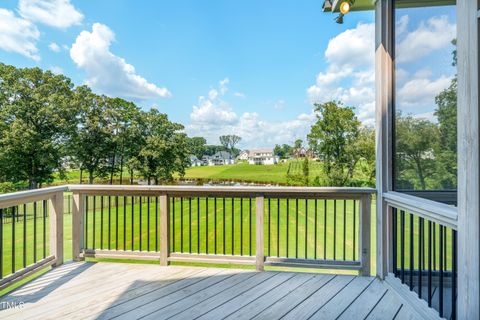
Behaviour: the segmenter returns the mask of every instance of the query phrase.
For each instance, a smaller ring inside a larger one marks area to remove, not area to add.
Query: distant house
[[[301,147],[302,148],[298,148],[294,149],[292,153],[294,158],[298,159],[299,158],[306,158],[306,157],[310,158],[314,158],[314,154],[312,150]]]
[[[194,155],[191,155],[189,159],[190,159],[191,167],[203,166],[203,162]]]
[[[223,151],[221,151],[216,153],[212,156],[204,156],[202,159],[203,165],[211,166],[226,165],[234,164],[235,163],[234,158],[229,152]]]
[[[279,157],[275,155],[273,149],[259,149],[255,150],[251,150],[249,151],[248,162],[249,164],[260,165],[270,165],[277,164],[279,161]]]
[[[248,160],[250,152],[249,150],[242,150],[237,158],[239,160],[246,160],[244,161]]]

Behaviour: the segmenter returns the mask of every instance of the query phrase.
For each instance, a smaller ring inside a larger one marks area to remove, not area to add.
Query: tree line
[[[82,175],[86,175],[91,184],[96,178],[107,179],[112,183],[115,176],[119,176],[122,181],[124,172],[128,172],[132,182],[134,171],[138,172],[150,183],[164,183],[172,180],[175,172],[182,175],[189,164],[189,140],[182,125],[169,120],[167,115],[153,109],[145,112],[133,103],[125,100],[96,94],[86,85],[75,87],[69,78],[36,68],[18,68],[0,63],[0,181],[3,185],[16,184],[33,189],[52,182],[56,173],[62,175],[69,166],[77,167]]]

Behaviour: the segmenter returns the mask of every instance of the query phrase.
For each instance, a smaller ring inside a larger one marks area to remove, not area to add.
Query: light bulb
[[[340,6],[340,11],[342,14],[346,14],[350,11],[350,7],[351,7],[349,2],[348,1],[344,1]]]

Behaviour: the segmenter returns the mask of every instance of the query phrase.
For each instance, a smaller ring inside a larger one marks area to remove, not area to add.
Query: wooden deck
[[[422,318],[408,302],[389,285],[374,278],[323,274],[279,272],[256,272],[248,270],[171,266],[163,267],[154,265],[80,262],[66,264],[48,272],[1,299],[0,319],[162,319],[294,319],[418,319]],[[20,301],[24,305],[14,309],[6,306],[19,305]]]

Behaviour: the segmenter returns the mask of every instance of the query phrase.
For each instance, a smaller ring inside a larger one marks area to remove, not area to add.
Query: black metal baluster
[[[115,196],[116,216],[115,221],[116,226],[115,237],[115,248],[118,252],[118,229],[119,231],[118,224],[118,218],[119,214],[118,205],[118,196]]]
[[[444,227],[441,225],[439,225],[439,314],[443,319],[444,311],[444,303],[443,299],[444,291],[444,264],[443,266],[444,253],[443,249],[444,245]]]
[[[45,199],[43,202],[43,257],[45,260],[46,256],[46,226],[47,208],[47,202]]]
[[[126,225],[127,203],[127,198],[125,195],[123,198],[123,235],[123,250],[126,251]]]
[[[184,245],[183,238],[184,234],[183,233],[183,215],[184,211],[183,204],[184,199],[182,196],[180,199],[180,252],[184,252],[183,249],[183,243]]]
[[[401,238],[400,242],[401,246],[401,251],[400,255],[401,263],[401,277],[402,283],[405,283],[405,211],[401,210],[400,214],[401,218],[401,228],[400,230],[401,234]]]
[[[393,272],[395,276],[398,276],[398,261],[397,248],[398,244],[397,237],[398,232],[397,225],[398,220],[397,213],[397,208],[392,208],[392,238],[393,244],[392,248],[393,262]]]
[[[288,259],[289,255],[289,200],[291,199],[287,198],[286,203],[287,203],[286,210],[286,215],[287,219],[286,220],[286,256]]]
[[[200,253],[200,199],[198,196],[197,201],[197,253]]]
[[[209,215],[209,199],[210,198],[206,197],[206,237],[205,241],[206,247],[206,254],[210,253],[209,252],[208,247],[209,241],[208,237],[209,237],[208,227],[209,227],[208,219]]]
[[[327,235],[326,237],[327,229],[327,201],[325,198],[324,203],[324,260],[326,260],[327,254]]]
[[[112,197],[108,196],[108,250],[112,249],[111,248],[111,198]]]
[[[147,200],[147,251],[150,251],[150,208],[150,201],[151,199],[148,195]]]
[[[134,196],[132,196],[131,199],[131,250],[134,251]]]
[[[34,228],[33,237],[33,244],[34,250],[33,248],[34,256],[34,263],[37,262],[37,202],[34,202],[34,221],[33,230]]]
[[[410,257],[410,269],[409,286],[411,291],[413,291],[413,281],[414,261],[414,217],[412,213],[410,213],[410,229],[409,231],[410,235],[410,239],[409,243],[410,247],[409,253]]]
[[[271,242],[271,207],[270,209],[271,204],[270,197],[268,200],[268,239],[267,243],[268,245],[267,256],[270,256]]]
[[[92,233],[93,233],[92,237],[93,239],[92,238],[93,245],[92,243],[93,248],[96,248],[96,196],[93,196],[93,228]]]
[[[192,244],[192,240],[191,242],[192,234],[192,209],[191,205],[192,205],[191,197],[189,197],[189,253],[192,253],[192,248],[191,250]]]
[[[26,268],[26,253],[27,255],[26,248],[27,244],[26,243],[26,237],[27,221],[26,204],[24,204],[23,207],[23,247],[23,268]]]
[[[431,307],[432,305],[432,222],[428,220],[428,286],[428,306]]]
[[[217,254],[217,199],[218,198],[214,197],[214,254]]]
[[[84,212],[85,217],[84,236],[84,242],[85,248],[89,248],[88,245],[88,222],[89,200],[88,202],[89,197],[87,195],[85,198],[85,214]],[[45,211],[45,208],[44,209]]]
[[[353,259],[355,262],[356,258],[356,239],[357,235],[356,228],[356,201],[358,200],[353,200],[353,249]]]
[[[318,199],[315,199],[314,202],[314,215],[315,213],[314,220],[314,241],[314,259],[317,259],[317,230],[318,210],[317,212],[318,206]]]
[[[242,257],[243,253],[243,200],[245,199],[241,198],[240,201],[240,254]]]
[[[252,256],[252,200],[250,197],[249,202],[249,255]]]
[[[11,249],[12,255],[12,265],[11,263],[12,270],[12,274],[15,273],[15,207],[13,207],[11,208],[12,216],[12,241],[11,239],[12,247],[12,251]]]
[[[176,252],[175,249],[175,208],[176,202],[175,197],[172,197],[172,232],[172,251],[175,252]]]
[[[277,202],[277,257],[280,257],[280,237],[280,200],[278,197]]]
[[[235,219],[234,212],[234,198],[232,198],[231,211],[232,219],[232,231],[231,235],[232,247],[232,255],[234,255],[234,238],[234,217]]]
[[[139,251],[142,251],[142,240],[143,236],[142,229],[142,206],[143,208],[142,202],[142,198],[143,197],[139,196]],[[175,234],[175,232],[172,233]],[[175,247],[175,242],[174,245]],[[175,250],[174,251],[175,253]]]
[[[333,229],[334,227],[333,246],[333,260],[336,260],[336,228],[337,230],[336,226],[337,208],[337,202],[338,201],[334,200],[334,225]]]
[[[344,210],[343,213],[344,218],[343,223],[343,259],[345,262],[346,258],[346,218],[347,212],[346,208],[347,202],[348,201],[344,200],[343,207]]]
[[[436,238],[437,240],[436,233],[436,229],[437,227],[435,223],[433,223],[433,270],[437,271],[436,260],[436,251],[437,253],[436,246]]]
[[[418,229],[418,295],[421,299],[422,297],[422,265],[423,261],[422,257],[424,249],[422,244],[423,240],[423,227],[424,219],[420,217],[419,216]]]
[[[100,206],[100,225],[100,249],[103,249],[103,215],[103,207],[104,203],[103,196],[101,196],[100,201],[101,201]]]
[[[158,252],[158,196],[156,196],[155,199],[155,251]],[[191,226],[192,214],[192,200],[190,197],[190,224]],[[190,239],[190,249],[192,246],[192,242]],[[190,233],[192,232],[191,229],[192,230],[190,225]],[[190,253],[192,253],[191,250]]]
[[[225,256],[226,252],[226,200],[224,196],[223,201],[223,237],[223,253]]]
[[[457,269],[457,231],[456,231],[452,229],[452,292],[451,296],[452,312],[451,317],[452,319],[456,319],[457,307],[456,301],[457,291],[457,275],[456,277]]]
[[[296,208],[295,233],[295,258],[298,258],[298,232],[299,221],[298,205],[299,201],[300,200],[296,199]]]

